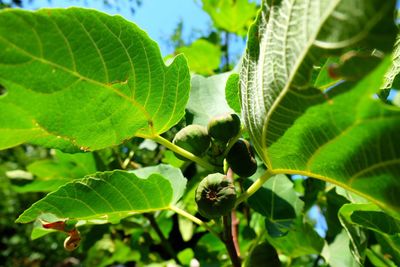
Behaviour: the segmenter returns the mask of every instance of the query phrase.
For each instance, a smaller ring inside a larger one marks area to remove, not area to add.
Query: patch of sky
[[[315,231],[322,237],[325,238],[328,228],[326,220],[324,216],[321,211],[320,207],[316,205],[313,205],[309,210],[307,214],[309,218],[315,222],[314,227]]]
[[[64,8],[73,6],[78,7],[92,8],[113,15],[117,14],[134,23],[147,32],[150,37],[157,42],[160,47],[162,55],[166,56],[174,52],[174,47],[171,46],[170,38],[180,21],[183,21],[182,39],[189,44],[200,37],[209,35],[212,29],[212,21],[208,14],[202,10],[201,1],[187,0],[142,0],[140,6],[134,1],[111,0],[105,1],[95,0],[91,1],[79,0],[23,0],[22,5],[23,9],[34,10],[47,7],[52,8],[59,7]],[[232,38],[230,48],[230,53],[233,59],[238,60],[243,52],[245,47],[245,40],[242,38]]]

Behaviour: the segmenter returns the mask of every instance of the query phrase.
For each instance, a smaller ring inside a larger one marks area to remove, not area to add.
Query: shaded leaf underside
[[[388,62],[359,83],[342,83],[326,93],[311,88],[309,84],[312,67],[319,57],[323,56],[325,50],[346,48],[359,42],[364,38],[389,37],[395,34],[393,21],[386,21],[392,14],[394,7],[394,1],[286,1],[275,1],[271,8],[265,4],[256,22],[250,30],[247,51],[241,73],[241,92],[242,112],[253,142],[258,153],[272,172],[281,173],[302,174],[334,183],[360,194],[383,207],[399,211],[400,205],[398,196],[400,192],[400,144],[396,141],[400,135],[400,114],[399,109],[384,105],[371,97],[379,89],[388,66]],[[374,32],[370,37],[369,31]]]

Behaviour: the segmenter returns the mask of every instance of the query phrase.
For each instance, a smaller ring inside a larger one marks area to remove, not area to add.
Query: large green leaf
[[[67,150],[95,150],[119,144],[133,136],[152,137],[166,131],[180,120],[184,114],[184,108],[188,99],[190,76],[184,56],[177,56],[171,66],[165,66],[156,43],[135,25],[118,16],[109,16],[94,10],[72,8],[68,9],[44,9],[34,12],[19,10],[5,10],[0,12],[0,83],[7,91],[0,99],[0,110],[2,115],[0,121],[0,149],[14,146],[23,142],[31,142]]]
[[[170,205],[175,203],[182,195],[186,184],[186,180],[182,175],[181,170],[166,166],[143,168],[137,173],[117,170],[110,172],[97,173],[64,185],[54,192],[49,194],[44,198],[34,204],[21,215],[16,221],[20,223],[25,223],[30,222],[38,218],[44,214],[51,214],[61,219],[72,219],[85,221],[92,220],[100,220],[104,222],[117,222],[121,219],[133,214],[168,209]]]
[[[385,61],[378,69],[359,82],[344,82],[325,92],[312,88],[309,83],[312,67],[317,58],[333,49],[344,49],[356,44],[369,45],[377,45],[382,37],[379,48],[386,50],[390,39],[395,37],[396,29],[393,22],[394,1],[366,0],[347,1],[341,0],[327,1],[276,1],[270,8],[265,5],[254,26],[250,29],[248,46],[241,73],[241,87],[242,113],[256,150],[271,171],[277,173],[301,174],[330,182],[357,193],[385,208],[400,211],[400,202],[398,196],[400,192],[400,184],[398,178],[400,174],[400,145],[397,141],[400,131],[400,109],[385,105],[371,97],[380,87],[389,62]]]
[[[188,111],[193,114],[193,124],[207,125],[210,119],[214,116],[233,111],[229,106],[225,98],[225,85],[231,73],[229,71],[228,73],[224,73],[205,78],[199,75],[193,75],[191,82],[192,88],[190,94],[190,98],[187,107]]]

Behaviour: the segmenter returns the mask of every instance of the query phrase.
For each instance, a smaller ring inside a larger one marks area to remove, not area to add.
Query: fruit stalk
[[[232,220],[231,213],[229,213],[229,214],[222,217],[223,223],[223,240],[226,248],[230,257],[232,264],[232,266],[236,267],[240,267],[241,265],[241,260],[239,257],[233,241],[232,232]]]

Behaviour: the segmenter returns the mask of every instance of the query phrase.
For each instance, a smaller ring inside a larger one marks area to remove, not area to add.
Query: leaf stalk
[[[236,201],[235,206],[236,207],[241,203],[246,200],[261,188],[266,181],[274,175],[276,174],[269,170],[266,170],[243,194],[240,195]]]
[[[209,225],[198,218],[192,215],[184,210],[177,207],[173,205],[172,205],[168,208],[171,210],[184,217],[198,225],[203,227],[216,237],[221,240],[221,237],[219,233],[218,233],[209,226]]]
[[[168,140],[159,135],[157,135],[151,139],[155,140],[154,141],[164,146],[174,152],[179,154],[192,161],[198,164],[204,168],[210,171],[215,171],[216,167],[199,157],[198,157],[192,153],[174,144]]]

